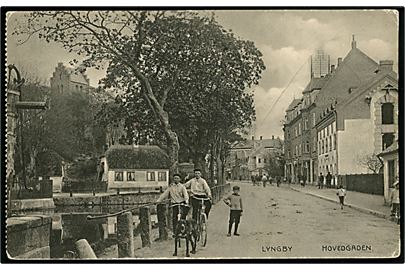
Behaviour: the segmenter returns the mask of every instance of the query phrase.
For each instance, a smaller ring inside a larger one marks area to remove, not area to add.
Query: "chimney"
[[[262,140],[262,136],[260,136],[260,140]]]
[[[335,65],[331,65],[331,72],[329,73],[333,74],[335,71]]]
[[[274,140],[274,135],[272,135],[272,140]]]
[[[356,48],[357,44],[355,40],[355,35],[352,35],[352,41],[351,45],[352,49]]]
[[[338,60],[338,68],[342,63],[342,57],[339,57]]]
[[[379,65],[379,70],[386,71],[392,71],[393,69],[393,61],[391,60],[380,60]]]

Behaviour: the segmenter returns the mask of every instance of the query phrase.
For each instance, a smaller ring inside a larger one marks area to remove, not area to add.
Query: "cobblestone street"
[[[279,187],[273,186],[261,187],[241,182],[241,193],[243,197],[245,210],[242,217],[240,228],[240,236],[227,237],[228,208],[225,204],[219,203],[214,206],[209,219],[208,242],[207,247],[197,247],[197,253],[191,258],[232,258],[236,257],[279,258],[286,258],[309,257],[315,258],[340,257],[392,257],[399,253],[399,226],[393,222],[373,215],[360,212],[354,209],[348,208],[342,209],[335,203],[292,190],[286,186]],[[173,246],[173,240],[153,244],[152,248],[137,249],[135,253],[137,258],[172,258]],[[113,256],[113,250],[103,256]],[[184,253],[180,252],[179,258],[184,257]],[[184,250],[184,244],[180,250]]]

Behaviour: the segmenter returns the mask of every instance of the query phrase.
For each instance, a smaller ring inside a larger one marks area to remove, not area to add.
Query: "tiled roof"
[[[290,104],[287,109],[286,111],[290,111],[294,109],[299,103],[301,100],[302,99],[294,99]]]
[[[383,156],[390,153],[397,151],[398,151],[399,147],[397,139],[393,144],[377,155],[379,156]]]
[[[330,75],[326,75],[326,76],[319,78],[311,78],[310,82],[308,84],[304,90],[303,93],[308,93],[313,91],[314,90],[320,90],[326,83],[331,77]]]
[[[276,139],[272,139],[252,140],[247,140],[239,143],[232,147],[232,149],[243,149],[248,148],[252,149],[255,145],[253,144],[260,145],[260,147],[265,147],[263,148],[272,147],[276,148],[278,147],[282,147],[282,143],[281,139],[277,138]]]
[[[333,103],[332,100],[338,102],[347,97],[348,89],[358,87],[370,80],[375,76],[375,71],[378,67],[377,63],[357,48],[353,48],[338,67],[335,72],[326,83],[316,98],[315,103],[320,107],[326,107]]]

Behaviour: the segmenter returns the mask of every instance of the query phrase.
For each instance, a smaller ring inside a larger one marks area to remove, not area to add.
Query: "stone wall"
[[[7,218],[7,252],[9,259],[43,259],[50,258],[50,236],[52,225],[52,219],[47,216],[41,216],[37,215],[35,216],[17,217]]]

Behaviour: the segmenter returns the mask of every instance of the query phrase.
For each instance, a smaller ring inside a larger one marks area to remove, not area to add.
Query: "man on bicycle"
[[[166,190],[162,193],[160,197],[158,198],[157,203],[161,202],[169,197],[170,197],[171,204],[182,204],[181,218],[184,219],[186,218],[188,211],[189,208],[185,206],[188,205],[189,199],[189,197],[186,189],[183,184],[180,183],[181,178],[180,174],[175,173],[173,176],[173,181]],[[179,207],[173,207],[173,212],[172,219],[173,225],[173,229],[174,231],[177,226],[177,218],[179,211]]]
[[[209,200],[204,200],[205,208],[205,213],[207,217],[208,218],[211,207],[211,191],[205,179],[201,177],[201,170],[199,169],[195,169],[194,171],[195,177],[190,180],[184,184],[185,187],[191,189],[191,203],[193,210],[193,211],[192,215],[194,220],[197,220],[197,215],[200,204],[202,198],[206,199],[209,198]]]

